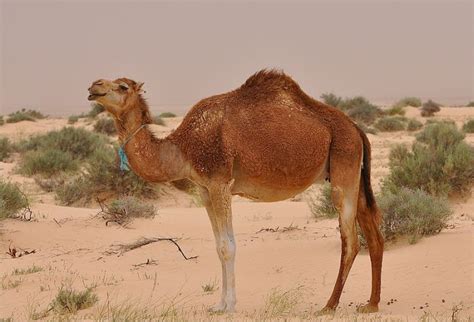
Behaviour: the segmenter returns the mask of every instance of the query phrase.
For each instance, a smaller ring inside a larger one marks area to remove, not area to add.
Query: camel
[[[211,223],[216,243],[217,252],[222,265],[222,292],[220,302],[210,310],[233,312],[236,302],[234,262],[236,247],[232,223],[231,201],[234,194],[258,201],[270,202],[288,199],[303,191],[313,184],[329,180],[331,184],[331,199],[338,212],[342,248],[339,272],[331,295],[322,313],[332,312],[336,309],[345,283],[353,262],[359,250],[359,242],[356,227],[357,221],[368,243],[372,273],[372,286],[370,298],[366,305],[359,307],[359,312],[377,312],[380,298],[383,239],[379,229],[381,215],[375,201],[370,181],[371,151],[369,140],[363,131],[341,111],[316,100],[307,95],[293,79],[280,71],[262,70],[249,77],[244,84],[235,90],[201,100],[187,113],[179,127],[165,138],[160,139],[154,136],[148,127],[152,120],[149,108],[143,96],[142,84],[126,78],[111,80],[99,79],[90,86],[88,100],[101,104],[114,118],[119,137],[131,168],[137,175],[151,182],[166,182],[186,179],[192,181],[198,188]]]

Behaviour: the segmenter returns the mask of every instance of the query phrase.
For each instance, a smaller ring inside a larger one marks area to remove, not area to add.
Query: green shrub
[[[87,115],[88,117],[93,118],[94,118],[101,113],[105,111],[105,109],[102,105],[95,103],[91,105],[91,109]]]
[[[356,96],[358,97],[344,99],[339,105],[346,113],[350,117],[359,123],[362,122],[366,124],[370,124],[374,122],[376,118],[382,115],[383,113],[381,109],[375,105],[370,103],[367,99],[361,96]]]
[[[13,150],[13,146],[9,140],[8,138],[0,138],[0,161],[3,161],[10,156],[10,155]]]
[[[28,201],[26,197],[16,185],[12,183],[6,182],[0,179],[0,219],[10,218],[15,216],[20,210],[28,206]]]
[[[422,100],[416,97],[406,97],[401,99],[392,106],[395,107],[400,107],[402,108],[408,106],[416,107],[420,107],[422,104]]]
[[[409,243],[414,243],[423,236],[433,235],[438,233],[444,228],[451,213],[447,200],[437,197],[432,196],[420,189],[412,189],[403,187],[394,191],[385,191],[377,199],[378,204],[383,213],[382,232],[386,241],[393,240],[401,236],[409,236]]]
[[[19,166],[19,172],[28,176],[39,174],[49,177],[60,172],[75,171],[78,169],[78,165],[76,161],[73,160],[71,154],[55,149],[48,149],[46,150],[30,151],[23,156]]]
[[[163,119],[159,116],[153,116],[153,124],[164,126],[166,125]]]
[[[106,211],[102,211],[103,217],[108,222],[115,222],[121,225],[126,225],[134,219],[137,218],[153,218],[156,214],[156,208],[151,204],[132,196],[127,196],[122,198],[113,200],[107,207]]]
[[[469,133],[474,133],[474,119],[471,119],[464,123],[463,128],[462,128],[464,132]],[[1,161],[1,156],[0,159]],[[1,151],[0,153],[1,155]]]
[[[171,112],[164,112],[160,114],[159,117],[162,118],[171,118],[176,117],[176,114],[175,114]]]
[[[325,93],[321,95],[321,98],[325,104],[329,105],[333,107],[339,107],[343,100],[342,98],[332,93]]]
[[[97,295],[93,293],[91,288],[86,289],[86,290],[81,292],[73,290],[69,288],[61,288],[56,296],[50,305],[51,309],[58,314],[75,314],[77,311],[88,308],[94,305],[98,300]]]
[[[331,185],[328,183],[324,183],[320,189],[320,194],[316,196],[310,192],[310,194],[307,202],[311,212],[314,218],[338,218],[338,211],[334,206],[331,197]]]
[[[75,177],[56,190],[57,199],[63,204],[68,205],[74,204],[85,205],[99,197],[102,198],[112,198],[120,196],[131,196],[148,198],[152,198],[156,196],[157,190],[154,185],[145,181],[130,171],[122,173],[119,167],[115,150],[110,147],[104,147],[95,152],[91,157],[87,159],[84,166],[85,170],[79,176]]]
[[[472,101],[470,102],[465,106],[470,107],[474,107],[474,101]]]
[[[434,115],[436,113],[440,111],[440,104],[437,103],[431,100],[429,100],[423,104],[421,108],[421,116],[426,117],[430,117]]]
[[[23,152],[33,150],[47,150],[56,149],[71,154],[73,159],[84,159],[90,156],[95,151],[99,149],[103,149],[107,142],[107,139],[103,136],[93,133],[82,128],[65,127],[60,130],[50,132],[32,137],[19,143],[19,150]]]
[[[426,126],[424,130],[417,135],[417,141],[412,146],[411,152],[404,146],[398,146],[391,150],[389,164],[391,171],[390,175],[383,181],[383,187],[393,193],[402,187],[407,187],[413,189],[421,189],[433,195],[442,196],[453,194],[464,194],[469,191],[474,181],[474,149],[463,141],[464,136],[453,124],[445,123],[434,123]]]
[[[410,131],[415,131],[421,129],[423,127],[423,123],[415,119],[410,119],[407,124],[407,130]]]
[[[30,110],[22,109],[21,110],[10,114],[7,120],[7,123],[16,123],[22,121],[34,121],[37,119],[44,119],[45,117],[42,113],[34,110]]]
[[[377,120],[377,121],[374,125],[375,128],[380,131],[385,132],[403,131],[406,127],[406,119],[400,117],[392,116],[386,116],[388,117],[383,117]]]
[[[386,111],[386,115],[387,114],[391,116],[397,115],[401,115],[401,116],[405,115],[406,111],[405,112],[405,107],[401,106],[394,106],[392,107]]]
[[[101,118],[95,122],[94,127],[94,131],[100,133],[108,135],[116,135],[117,133],[114,120],[108,117],[106,118]]]
[[[73,115],[71,116],[69,116],[68,120],[68,124],[74,124],[79,120],[79,116]]]

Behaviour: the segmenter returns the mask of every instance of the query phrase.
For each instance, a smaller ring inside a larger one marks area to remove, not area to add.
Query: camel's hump
[[[298,85],[290,76],[286,75],[283,71],[274,69],[264,69],[257,72],[248,78],[245,82],[239,89],[239,91],[248,91],[257,90],[261,91],[270,90],[276,90],[281,89],[285,90],[292,89],[299,89]]]

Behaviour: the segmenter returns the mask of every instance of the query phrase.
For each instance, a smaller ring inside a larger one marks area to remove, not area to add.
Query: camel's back
[[[169,137],[176,142],[191,161],[198,172],[206,173],[210,175],[217,171],[230,172],[233,166],[241,167],[248,176],[261,176],[265,169],[278,167],[285,177],[295,175],[296,171],[302,176],[309,178],[314,175],[314,165],[324,163],[331,140],[331,132],[326,118],[332,118],[331,114],[319,113],[317,103],[304,93],[295,81],[283,73],[263,70],[253,75],[239,88],[231,92],[204,99],[194,106],[188,113],[180,127]],[[326,109],[323,103],[319,108]]]

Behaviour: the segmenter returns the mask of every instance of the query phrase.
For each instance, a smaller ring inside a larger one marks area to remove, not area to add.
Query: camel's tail
[[[363,141],[363,161],[361,173],[361,187],[364,193],[366,206],[369,211],[377,217],[377,221],[381,220],[380,212],[377,206],[371,184],[371,148],[370,143],[365,133],[358,127],[357,128]]]

